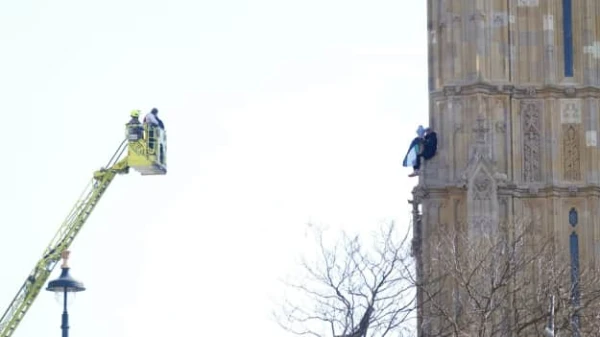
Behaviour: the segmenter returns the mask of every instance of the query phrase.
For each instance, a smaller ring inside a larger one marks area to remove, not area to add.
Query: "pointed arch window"
[[[570,245],[571,267],[571,271],[572,291],[571,293],[573,302],[575,305],[579,305],[579,246],[578,235],[573,231],[570,236]]]
[[[562,0],[563,10],[562,12],[563,16],[563,40],[564,62],[564,77],[573,77],[574,73],[573,58],[573,43],[572,20],[572,0]]]
[[[578,216],[577,212],[575,208],[572,208],[569,212],[569,224],[573,227],[575,227],[577,225],[578,221]]]
[[[571,297],[572,305],[577,309],[580,304],[580,286],[579,243],[577,232],[573,230],[569,238],[569,246],[571,265]],[[569,223],[574,230],[578,223],[578,215],[576,209],[572,208],[569,212]],[[576,311],[572,318],[572,324],[574,332],[574,336],[579,336],[579,316]]]

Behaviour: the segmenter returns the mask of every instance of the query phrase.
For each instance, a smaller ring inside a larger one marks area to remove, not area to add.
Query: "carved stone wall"
[[[542,118],[542,111],[543,105],[541,100],[521,100],[520,107],[522,122],[523,152],[523,182],[542,182],[542,133],[543,129]]]
[[[565,124],[563,127],[563,162],[564,166],[563,171],[565,180],[570,181],[577,181],[581,179],[581,171],[580,148],[579,140],[580,134],[578,126],[574,124]]]
[[[470,178],[467,195],[468,205],[468,231],[471,236],[479,236],[485,234],[492,234],[497,231],[498,221],[498,207],[497,188],[495,180],[483,164],[479,164]]]
[[[498,171],[505,172],[505,173],[509,171],[508,160],[511,138],[509,135],[511,131],[511,127],[509,119],[509,99],[505,96],[490,96],[490,101],[491,119],[493,126],[492,138],[490,142],[492,151],[491,156],[493,161],[496,163]]]
[[[429,22],[428,21],[430,84],[431,90],[438,90],[449,85],[463,85],[480,81],[529,85],[562,85],[566,82],[595,86],[599,85],[600,32],[595,13],[600,12],[600,3],[589,0],[571,0],[572,7],[570,22],[572,40],[565,39],[565,21],[562,17],[563,9],[563,0],[521,0],[515,1],[497,0],[475,1],[439,0],[428,0]],[[565,43],[571,46],[569,55],[565,55]],[[570,65],[564,59],[571,60]]]
[[[424,213],[430,214],[424,222],[423,240],[430,246],[436,228],[454,228],[458,231],[467,231],[472,237],[499,230],[514,231],[529,218],[532,233],[555,233],[561,245],[568,245],[568,211],[576,207],[580,216],[577,229],[581,242],[581,263],[600,265],[600,155],[597,136],[600,125],[600,19],[593,13],[600,13],[600,1],[572,0],[572,17],[563,19],[563,0],[487,0],[481,1],[427,0],[428,7],[430,98],[431,102],[430,123],[438,134],[439,152],[431,162],[424,165],[425,174],[419,178],[420,197],[423,201]],[[460,297],[452,286],[446,294],[452,294],[448,310],[455,310]],[[424,264],[431,260],[424,256]]]

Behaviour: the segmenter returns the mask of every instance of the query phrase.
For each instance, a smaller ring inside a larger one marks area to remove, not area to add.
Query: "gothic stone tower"
[[[600,261],[600,154],[597,142],[597,133],[600,123],[600,0],[427,0],[428,22],[430,103],[429,116],[430,126],[438,133],[439,145],[438,155],[425,164],[413,197],[415,220],[413,247],[422,279],[435,274],[435,266],[431,261],[432,234],[441,226],[455,226],[475,236],[479,233],[494,231],[501,224],[507,224],[528,216],[535,231],[555,233],[558,245],[580,264],[598,267]],[[427,336],[428,317],[422,301],[419,312],[420,336]]]

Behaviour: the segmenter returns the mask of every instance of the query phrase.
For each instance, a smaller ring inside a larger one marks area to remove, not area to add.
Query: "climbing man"
[[[428,160],[434,157],[436,153],[437,149],[437,134],[429,127],[424,130],[424,134],[422,141],[418,140],[419,137],[415,138],[411,144],[409,151],[406,156],[403,165],[407,166],[411,163],[414,171],[408,177],[414,177],[420,174],[421,158],[424,160]]]
[[[127,135],[129,140],[131,141],[135,141],[143,138],[143,128],[141,123],[139,120],[139,115],[140,111],[138,110],[132,110],[130,114],[131,118],[129,122],[125,125],[127,125],[128,135]]]
[[[403,161],[403,166],[405,167],[414,166],[416,162],[418,154],[420,154],[423,150],[424,137],[425,129],[420,124],[416,132],[418,136],[414,138],[409,146],[408,151]]]

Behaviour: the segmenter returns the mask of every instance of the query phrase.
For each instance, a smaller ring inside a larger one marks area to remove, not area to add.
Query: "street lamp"
[[[69,251],[65,250],[61,255],[63,259],[63,263],[61,267],[62,271],[60,277],[57,279],[49,282],[46,290],[49,291],[54,292],[58,295],[62,294],[63,309],[62,318],[62,323],[61,327],[62,331],[62,337],[68,337],[68,329],[69,329],[67,308],[68,298],[68,293],[84,291],[85,289],[82,283],[72,278],[69,273],[69,269],[67,262],[69,255]]]

